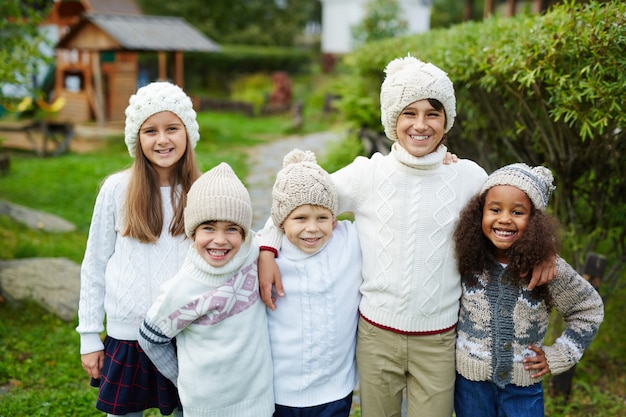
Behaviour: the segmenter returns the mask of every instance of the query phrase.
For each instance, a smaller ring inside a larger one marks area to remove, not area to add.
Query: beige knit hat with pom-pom
[[[249,232],[252,222],[252,205],[248,191],[232,169],[227,163],[222,163],[205,173],[193,183],[187,197],[187,202],[184,212],[184,221],[186,235],[191,238],[199,224],[210,221],[230,221],[242,227],[245,236]]]
[[[453,84],[446,73],[431,63],[425,63],[409,55],[407,57],[391,60],[385,69],[386,77],[382,84],[380,93],[381,119],[387,138],[397,140],[396,126],[398,117],[404,108],[413,102],[426,99],[436,99],[443,105],[446,115],[445,133],[452,128],[456,115],[456,99]]]
[[[274,223],[278,228],[295,208],[307,204],[319,206],[329,209],[334,217],[338,214],[338,199],[335,187],[329,173],[319,166],[314,153],[310,151],[303,151],[295,148],[284,157],[282,170],[277,174],[272,193],[273,198],[271,212],[271,216]]]

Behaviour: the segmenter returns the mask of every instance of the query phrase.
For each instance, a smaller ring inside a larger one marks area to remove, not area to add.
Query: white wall
[[[366,0],[320,0],[322,4],[322,25],[321,48],[323,53],[332,54],[344,54],[352,51],[353,47],[351,28],[360,22],[364,15]],[[398,0],[402,10],[402,14],[407,21],[409,33],[420,33],[430,29],[430,0]]]

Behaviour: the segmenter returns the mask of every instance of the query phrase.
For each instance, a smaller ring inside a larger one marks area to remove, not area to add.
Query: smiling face
[[[532,211],[532,204],[526,193],[515,187],[506,185],[495,186],[488,190],[485,196],[485,203],[483,208],[482,227],[483,234],[492,242],[496,249],[496,259],[502,263],[508,263],[508,258],[506,252],[512,245],[516,241],[522,236],[528,225]]]
[[[203,259],[210,265],[214,267],[219,267],[223,266],[231,260],[239,251],[244,241],[243,228],[229,221],[210,221],[202,224],[197,227],[194,235],[194,247]]]
[[[187,147],[187,135],[185,127],[180,118],[175,114],[169,111],[164,111],[155,114],[146,119],[139,129],[139,140],[142,152],[159,174],[160,181],[160,185],[169,185],[169,175],[184,154]]]
[[[412,155],[416,157],[424,156],[436,150],[439,145],[442,141],[445,131],[445,110],[436,110],[426,98],[412,103],[405,107],[398,117],[397,121],[396,130],[399,144]]]
[[[302,251],[309,254],[315,253],[321,249],[332,236],[332,231],[336,223],[329,209],[320,206],[312,205],[302,205],[293,210],[287,217],[282,224],[285,234],[289,241]]]

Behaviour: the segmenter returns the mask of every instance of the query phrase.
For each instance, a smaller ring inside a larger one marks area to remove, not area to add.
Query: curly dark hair
[[[559,240],[560,226],[556,217],[536,209],[533,205],[527,228],[520,238],[507,250],[508,264],[508,275],[513,282],[525,287],[529,282],[532,275],[532,268],[556,255],[559,247]],[[482,220],[486,191],[473,197],[461,212],[458,223],[453,236],[458,269],[463,280],[475,280],[476,275],[481,274],[491,262],[487,260],[495,255],[495,248],[493,244],[482,232]],[[546,286],[538,287],[540,292],[546,292],[543,296],[549,299]],[[525,276],[521,275],[526,272]]]

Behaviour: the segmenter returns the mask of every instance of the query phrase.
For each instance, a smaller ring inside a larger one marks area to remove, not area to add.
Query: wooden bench
[[[5,132],[9,132],[24,133],[26,138],[30,143],[33,150],[39,157],[59,155],[68,151],[70,143],[75,136],[74,125],[71,123],[64,122],[24,119],[26,120],[6,121],[0,121],[0,133]]]

